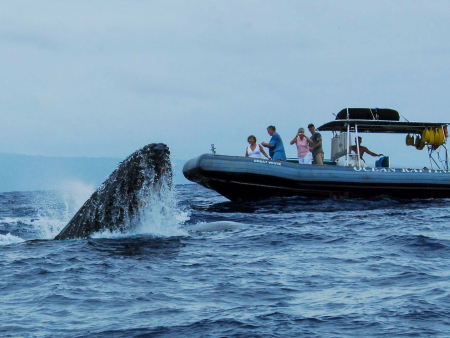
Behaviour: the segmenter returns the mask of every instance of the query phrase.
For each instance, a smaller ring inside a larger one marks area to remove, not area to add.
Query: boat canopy
[[[344,108],[336,115],[336,120],[358,119],[371,120],[380,120],[399,121],[400,117],[399,113],[395,110],[386,108]]]
[[[337,120],[329,122],[317,128],[318,131],[325,131],[346,132],[349,125],[350,127],[350,132],[354,132],[356,125],[358,133],[387,133],[410,134],[408,133],[417,134],[421,134],[425,128],[439,128],[450,124],[450,123],[424,122],[402,122],[386,120],[378,120],[356,119],[349,119],[347,120]]]

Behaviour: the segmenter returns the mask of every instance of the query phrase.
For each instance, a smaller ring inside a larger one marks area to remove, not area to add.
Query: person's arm
[[[264,149],[261,145],[259,145],[260,149],[260,150],[266,158],[270,160],[271,159],[267,154]]]
[[[310,138],[305,135],[303,135],[307,140],[309,144],[312,144],[313,142]]]
[[[271,138],[269,142],[270,143],[263,142],[262,145],[267,147],[270,148],[276,148],[277,145],[280,139],[279,135],[276,132]]]
[[[274,148],[275,146],[270,144],[266,142],[262,142],[261,145],[268,148]]]
[[[366,152],[370,155],[375,157],[379,157],[384,155],[382,154],[376,154],[372,152],[366,148],[365,147],[365,152]]]
[[[249,157],[248,152],[248,146],[246,149],[245,157]]]
[[[290,145],[294,145],[292,144],[296,143],[298,135],[298,134],[290,141]]]
[[[310,147],[310,151],[313,152],[313,150],[321,146],[322,144],[322,140],[319,140],[317,144],[313,147]]]

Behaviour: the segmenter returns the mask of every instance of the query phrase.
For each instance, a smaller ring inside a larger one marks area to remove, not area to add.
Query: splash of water
[[[95,191],[94,187],[78,181],[67,181],[60,185],[59,190],[42,192],[35,192],[32,200],[32,204],[35,210],[33,219],[23,221],[29,228],[28,232],[30,232],[34,239],[53,239],[64,227],[70,220],[76,212],[90,195]]]
[[[94,234],[92,238],[120,238],[132,236],[148,235],[159,237],[186,236],[187,232],[180,228],[180,223],[184,222],[187,217],[187,213],[178,209],[176,196],[171,184],[166,178],[162,178],[157,184],[153,185],[154,179],[154,172],[149,169],[145,169],[144,176],[147,181],[137,195],[139,208],[131,221],[126,223],[122,229],[117,229],[111,232],[108,228],[102,231]]]
[[[67,212],[67,217],[70,219],[83,204],[95,191],[95,186],[87,184],[83,182],[77,181],[69,181],[64,183],[60,186],[58,190],[62,191],[64,202],[66,207],[65,209]]]
[[[0,235],[0,246],[8,245],[17,243],[24,242],[25,240],[9,233],[5,235]]]

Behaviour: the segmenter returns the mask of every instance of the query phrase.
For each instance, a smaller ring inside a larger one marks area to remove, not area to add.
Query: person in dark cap
[[[322,165],[323,165],[324,155],[323,149],[322,146],[322,138],[321,134],[315,131],[315,126],[311,122],[308,126],[308,128],[311,134],[311,140],[314,142],[311,144],[310,151],[312,152],[313,158],[313,164]]]

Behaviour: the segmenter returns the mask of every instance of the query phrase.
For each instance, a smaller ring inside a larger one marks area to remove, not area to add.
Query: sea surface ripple
[[[90,239],[58,241],[52,239],[80,207],[61,192],[24,192],[0,193],[0,337],[329,337],[442,337],[450,335],[450,261],[449,200],[420,200],[406,201],[385,198],[346,200],[291,198],[248,203],[232,203],[219,195],[196,185],[176,186],[174,215],[176,224],[164,221],[164,217],[155,217],[166,230],[162,235],[149,224],[144,231],[122,235],[100,235]]]

